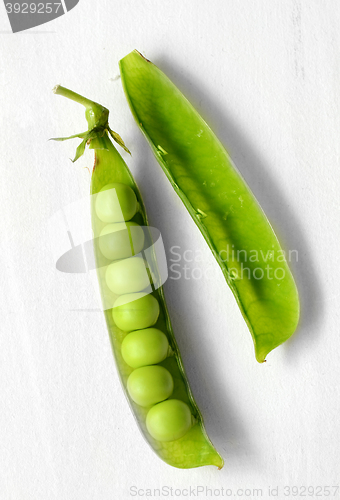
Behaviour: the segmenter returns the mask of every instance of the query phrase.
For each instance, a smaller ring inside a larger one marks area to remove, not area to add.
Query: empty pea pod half
[[[284,252],[268,220],[247,184],[233,164],[226,150],[204,120],[180,91],[161,70],[138,52],[134,50],[120,61],[120,69],[124,90],[132,112],[138,125],[149,143],[158,162],[203,235],[221,268],[224,276],[235,297],[253,338],[256,360],[263,363],[268,353],[289,338],[297,327],[299,316],[299,301],[297,289]]]
[[[142,433],[157,455],[167,463],[177,468],[192,468],[207,465],[223,466],[223,460],[212,444],[206,432],[201,414],[191,392],[171,325],[162,287],[159,280],[156,251],[145,252],[147,247],[153,249],[153,242],[143,202],[137,186],[126,164],[112,143],[109,134],[121,146],[126,149],[121,137],[110,129],[108,123],[108,110],[102,106],[58,85],[53,92],[84,105],[86,109],[85,115],[88,122],[88,131],[71,137],[83,139],[78,147],[74,161],[83,154],[86,144],[95,151],[95,162],[91,179],[91,212],[97,273],[103,301],[103,308],[113,351],[123,388]]]

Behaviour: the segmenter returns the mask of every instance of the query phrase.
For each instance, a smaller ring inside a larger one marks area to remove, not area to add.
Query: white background
[[[269,499],[268,488],[278,487],[278,498],[287,498],[285,486],[331,486],[339,484],[340,395],[339,390],[339,228],[340,83],[339,44],[340,5],[336,0],[273,0],[101,1],[80,0],[80,4],[65,16],[25,33],[11,34],[4,7],[0,5],[1,89],[0,269],[1,334],[0,339],[0,500],[104,500],[132,498],[134,485],[146,496],[148,488],[173,487],[177,498],[185,498],[185,488],[200,486],[218,489],[220,497],[230,487],[233,496],[257,498],[252,488],[262,489],[262,498]],[[62,275],[56,271],[47,229],[49,218],[60,209],[88,194],[93,155],[90,151],[74,166],[70,161],[78,141],[60,143],[48,142],[49,137],[74,134],[86,129],[83,108],[50,92],[58,82],[109,107],[112,128],[121,134],[132,153],[132,159],[122,152],[144,196],[151,224],[161,229],[169,260],[173,245],[192,250],[199,262],[183,262],[197,279],[168,279],[165,290],[172,321],[193,391],[205,419],[208,433],[225,460],[225,468],[174,469],[161,461],[142,439],[120,388],[102,312],[74,310],[97,307],[89,276]],[[302,310],[300,327],[291,339],[269,355],[265,364],[255,362],[251,337],[232,295],[202,237],[158,166],[131,115],[118,78],[118,60],[136,47],[171,77],[216,131],[268,215],[285,249],[297,249],[298,261],[291,264],[300,291]],[[199,497],[211,498],[209,490]]]

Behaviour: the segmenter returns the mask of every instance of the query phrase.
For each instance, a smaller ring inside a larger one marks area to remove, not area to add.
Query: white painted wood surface
[[[0,500],[101,500],[134,498],[135,486],[146,496],[147,489],[164,488],[160,493],[186,498],[199,486],[213,489],[200,491],[200,498],[223,495],[269,499],[269,488],[278,488],[277,498],[291,498],[284,486],[332,486],[339,483],[339,358],[340,346],[339,325],[340,53],[340,5],[334,0],[241,1],[227,0],[172,2],[155,1],[93,2],[83,0],[68,14],[31,32],[10,35],[4,7],[0,16],[1,66],[0,70],[2,161],[0,189],[1,334],[0,339]],[[209,434],[226,461],[222,472],[210,467],[193,470],[176,470],[161,462],[141,438],[119,385],[102,313],[76,310],[96,307],[89,277],[56,274],[47,229],[52,214],[88,193],[92,155],[91,151],[74,166],[69,161],[77,144],[46,142],[50,137],[73,134],[86,128],[82,108],[52,94],[51,89],[58,82],[106,105],[111,110],[111,126],[121,134],[134,156],[124,155],[142,191],[152,224],[161,230],[171,266],[175,251],[192,250],[198,262],[187,262],[187,278],[171,279],[164,285],[173,323],[193,390],[204,415]],[[178,85],[217,132],[271,220],[285,248],[298,251],[298,262],[291,262],[301,295],[302,315],[300,327],[292,339],[269,355],[265,366],[255,363],[251,338],[235,302],[201,236],[164,177],[134,123],[117,77],[119,59],[136,47],[161,67]]]

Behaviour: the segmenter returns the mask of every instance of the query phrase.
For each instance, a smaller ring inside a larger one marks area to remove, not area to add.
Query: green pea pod
[[[202,233],[221,268],[225,278],[235,297],[252,335],[257,361],[263,362],[270,351],[288,339],[296,329],[299,316],[299,302],[297,288],[277,238],[268,220],[248,186],[233,164],[226,150],[204,120],[166,75],[137,51],[133,51],[120,61],[120,70],[124,89],[129,105],[138,125],[148,141],[161,167]]]
[[[171,325],[162,287],[153,287],[147,295],[137,294],[158,305],[159,315],[157,321],[149,331],[142,329],[146,326],[139,326],[125,343],[125,356],[121,348],[123,342],[130,334],[122,329],[126,323],[126,319],[117,313],[113,316],[115,310],[112,306],[117,298],[117,293],[125,293],[125,288],[129,287],[128,276],[116,284],[119,275],[129,259],[121,260],[123,247],[116,248],[114,253],[112,249],[100,235],[105,227],[106,207],[98,202],[98,198],[108,185],[119,186],[136,198],[136,204],[127,204],[121,213],[131,212],[124,217],[124,221],[128,220],[129,230],[138,228],[139,251],[143,245],[152,249],[152,240],[144,205],[138,188],[126,164],[111,142],[108,134],[126,150],[123,140],[115,133],[110,130],[108,123],[108,109],[58,85],[53,92],[71,99],[85,106],[89,131],[75,136],[84,140],[77,150],[76,159],[84,152],[87,143],[95,152],[95,161],[91,181],[91,212],[97,273],[103,301],[105,317],[113,351],[123,388],[142,433],[157,455],[167,463],[177,468],[191,468],[207,465],[213,465],[223,468],[223,460],[212,444],[206,432],[201,414],[191,392]],[[163,429],[158,427],[168,418],[170,427],[175,425],[174,415],[181,417],[188,428],[182,436],[164,440]],[[161,361],[153,366],[140,367],[141,346],[146,351],[146,365],[157,362],[150,351],[157,343],[156,356],[161,350]],[[148,275],[153,277],[153,283],[157,282],[157,264],[153,250],[148,259],[149,268]],[[107,271],[111,265],[117,266],[110,279],[124,291],[111,291],[112,281],[107,281]],[[154,309],[147,309],[148,313],[137,311],[138,321],[147,322],[154,313]],[[158,383],[160,391],[168,391],[160,398],[166,401],[154,405],[155,387]],[[160,438],[156,439],[149,433],[154,426]],[[122,310],[134,317],[136,310],[130,308]],[[141,226],[145,232],[145,242],[140,236]],[[145,394],[143,383],[153,391]],[[136,404],[132,397],[135,393],[141,404]],[[168,355],[164,354],[166,347],[164,342],[169,342]],[[153,411],[149,416],[149,427],[146,419],[151,407]],[[110,264],[110,258],[119,259]],[[121,295],[118,299],[129,295]],[[133,373],[134,377],[128,378]]]

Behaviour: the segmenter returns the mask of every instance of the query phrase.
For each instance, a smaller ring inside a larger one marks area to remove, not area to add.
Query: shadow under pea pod
[[[281,349],[289,351],[290,362],[300,356],[296,344],[305,340],[304,331],[310,335],[310,326],[320,322],[322,316],[320,290],[314,264],[310,256],[308,246],[302,226],[297,214],[292,211],[284,193],[275,179],[275,173],[261,156],[258,150],[240,130],[240,126],[228,119],[218,100],[203,88],[194,83],[196,80],[182,70],[163,55],[159,65],[188,97],[207,121],[214,124],[220,139],[226,145],[239,170],[275,227],[285,248],[297,250],[298,260],[290,263],[300,293],[301,315],[298,330]],[[176,315],[176,310],[171,310],[171,294],[182,295],[184,305],[186,297],[177,286],[176,291],[167,286],[166,292],[178,342],[185,337],[191,356],[186,359],[184,354],[184,362],[195,396],[200,400],[200,387],[202,396],[200,402],[207,428],[217,442],[221,442],[229,463],[232,459],[236,464],[240,456],[253,466],[261,467],[260,458],[252,445],[251,438],[239,417],[237,408],[228,395],[228,391],[220,381],[218,366],[208,369],[203,359],[199,362],[202,351],[202,342],[208,345],[209,339],[202,336],[199,349],[196,345],[197,333],[184,316]],[[169,221],[169,206],[164,210],[160,209],[164,204],[164,197],[160,194],[159,185],[160,180],[154,175],[155,168],[153,156],[146,142],[140,133],[136,131],[134,138],[136,146],[141,153],[138,158],[138,162],[144,162],[135,169],[142,176],[140,183],[153,202],[149,209],[151,217],[156,217],[158,227],[169,227],[170,231],[164,232],[164,238],[167,249],[171,246],[171,228]],[[190,365],[190,358],[195,360],[194,378],[191,374],[193,370]],[[181,203],[174,194],[173,203]],[[177,222],[172,223],[175,232]],[[206,244],[202,238],[202,246]]]
[[[161,68],[190,100],[209,125],[213,124],[218,137],[227,149],[236,166],[252,191],[266,214],[286,252],[286,256],[292,256],[289,262],[299,292],[300,304],[300,318],[297,330],[285,343],[283,347],[289,354],[286,359],[295,363],[299,356],[298,345],[306,342],[306,335],[310,339],[312,335],[316,336],[320,330],[318,326],[322,319],[323,311],[320,280],[315,270],[315,265],[311,257],[302,223],[297,214],[291,207],[284,193],[275,177],[275,171],[262,156],[258,149],[252,142],[240,129],[240,125],[232,122],[216,97],[202,87],[204,83],[203,78],[198,87],[195,77],[188,75],[188,68],[184,71],[174,65],[174,60],[168,61],[164,54],[158,64]]]

